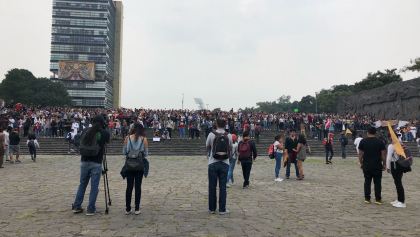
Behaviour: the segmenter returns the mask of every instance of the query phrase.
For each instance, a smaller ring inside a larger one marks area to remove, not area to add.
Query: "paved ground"
[[[5,169],[0,169],[0,236],[244,236],[420,236],[420,208],[419,173],[415,167],[413,172],[404,177],[408,209],[396,209],[388,204],[396,195],[391,177],[387,174],[383,181],[383,196],[386,204],[382,206],[364,204],[362,194],[363,186],[362,175],[354,159],[346,160],[337,160],[333,166],[326,166],[321,159],[313,158],[304,163],[306,177],[305,181],[288,180],[281,183],[273,183],[273,160],[261,159],[256,162],[252,172],[251,188],[247,191],[241,188],[240,168],[235,170],[237,184],[228,191],[228,208],[232,211],[229,216],[208,215],[207,210],[207,181],[206,160],[201,157],[151,157],[151,176],[144,180],[142,206],[142,214],[138,216],[124,216],[125,181],[118,175],[123,161],[118,157],[109,157],[111,195],[113,203],[109,215],[103,215],[104,205],[103,191],[97,201],[98,211],[103,213],[93,217],[72,214],[70,208],[78,184],[79,166],[79,159],[75,157],[39,157],[36,163],[25,160],[24,164],[14,165],[6,164]]]

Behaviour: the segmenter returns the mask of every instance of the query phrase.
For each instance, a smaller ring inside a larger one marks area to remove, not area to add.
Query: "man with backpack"
[[[346,136],[344,130],[341,134],[339,141],[341,145],[342,157],[342,159],[346,159],[346,147],[348,144],[348,138]]]
[[[243,187],[244,189],[249,188],[249,183],[250,173],[252,168],[252,164],[254,160],[255,160],[257,156],[257,152],[255,142],[250,139],[250,135],[248,130],[243,133],[243,139],[238,145],[238,164],[240,161],[242,168],[244,180]]]
[[[82,134],[80,142],[81,165],[80,182],[72,209],[75,214],[83,212],[82,205],[85,192],[90,179],[91,187],[89,198],[89,203],[86,215],[91,216],[96,213],[96,201],[99,190],[99,184],[102,171],[102,163],[105,152],[105,145],[110,141],[110,134],[105,128],[106,123],[104,117],[101,115],[97,115],[93,120],[92,127]]]
[[[228,214],[229,212],[226,208],[226,203],[227,193],[226,188],[227,178],[229,166],[229,159],[232,153],[232,136],[225,131],[226,120],[221,119],[217,119],[216,123],[217,129],[209,134],[206,141],[206,147],[208,155],[208,168],[209,190],[209,213],[215,214],[217,202],[217,198],[216,191],[217,183],[219,183],[219,214],[222,215]]]

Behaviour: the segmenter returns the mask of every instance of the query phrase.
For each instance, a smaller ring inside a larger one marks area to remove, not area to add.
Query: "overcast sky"
[[[202,98],[210,108],[220,107],[226,109],[253,106],[260,101],[273,101],[283,94],[291,95],[293,100],[337,84],[351,84],[364,78],[368,72],[390,68],[400,68],[409,64],[409,60],[420,56],[420,1],[415,0],[217,0],[124,0],[125,14],[124,22],[122,103],[124,107],[180,108],[183,92],[185,96],[185,108],[197,108],[192,98]],[[38,77],[49,77],[52,0],[0,0],[0,76],[13,68],[28,68]],[[401,75],[407,80],[419,75],[407,73]]]

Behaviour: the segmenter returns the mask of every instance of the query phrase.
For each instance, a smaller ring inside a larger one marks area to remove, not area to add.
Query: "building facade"
[[[53,75],[51,79],[57,81],[61,81],[66,88],[70,96],[74,106],[91,107],[120,107],[121,70],[122,24],[123,17],[122,12],[122,2],[109,0],[53,0],[52,28],[51,47],[50,70]]]

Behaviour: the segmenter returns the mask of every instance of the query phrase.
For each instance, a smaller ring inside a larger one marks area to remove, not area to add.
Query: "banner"
[[[64,80],[95,80],[95,64],[94,62],[72,61],[60,61],[59,64],[58,78]]]

